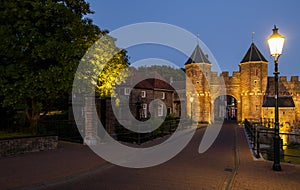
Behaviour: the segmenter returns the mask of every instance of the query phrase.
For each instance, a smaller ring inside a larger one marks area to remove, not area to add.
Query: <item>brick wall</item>
[[[10,138],[0,139],[0,157],[2,157],[21,154],[31,152],[43,151],[45,150],[56,149],[58,144],[58,137],[56,136],[39,136],[35,137],[30,137]]]

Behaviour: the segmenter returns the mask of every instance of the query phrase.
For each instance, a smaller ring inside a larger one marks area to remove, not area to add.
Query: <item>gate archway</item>
[[[238,118],[238,102],[236,98],[230,95],[224,95],[217,97],[214,101],[214,116],[215,120],[237,120]]]

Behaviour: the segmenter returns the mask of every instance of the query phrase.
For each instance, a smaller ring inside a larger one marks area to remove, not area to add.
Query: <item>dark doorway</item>
[[[232,96],[228,95],[223,95],[225,96],[219,96],[219,97],[215,99],[214,108],[214,116],[216,120],[224,120],[222,119],[229,120],[237,120],[237,103],[236,99]]]

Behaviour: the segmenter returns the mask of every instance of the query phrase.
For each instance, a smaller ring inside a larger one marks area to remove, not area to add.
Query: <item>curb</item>
[[[234,164],[235,164],[234,168],[233,173],[229,180],[229,183],[227,183],[225,189],[228,190],[232,189],[232,186],[234,181],[237,174],[237,173],[240,163],[239,155],[238,151],[238,147],[237,130],[237,126],[235,127],[234,138]]]

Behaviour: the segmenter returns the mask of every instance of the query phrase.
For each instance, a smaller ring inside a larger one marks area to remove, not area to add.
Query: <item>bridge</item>
[[[233,123],[224,123],[218,137],[210,149],[201,155],[198,152],[199,143],[205,131],[205,128],[198,128],[191,141],[186,148],[172,159],[158,166],[142,169],[132,169],[116,166],[105,161],[97,156],[86,146],[80,144],[76,144],[61,142],[60,147],[56,150],[27,154],[19,156],[0,159],[1,172],[0,177],[0,189],[108,189],[170,189],[174,190],[191,189],[279,189],[299,189],[300,183],[300,166],[282,163],[282,167],[283,171],[275,173],[272,169],[272,162],[260,159],[256,159],[251,152],[246,138],[244,126]],[[155,142],[152,141],[148,146]]]

